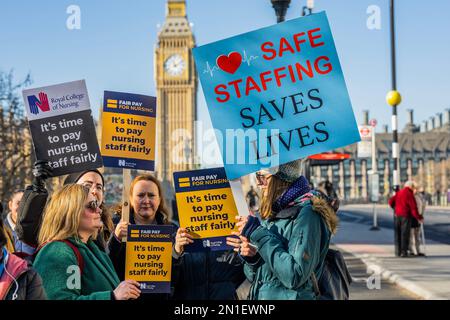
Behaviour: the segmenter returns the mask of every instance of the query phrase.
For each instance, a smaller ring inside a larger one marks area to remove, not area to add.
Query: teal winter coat
[[[34,262],[34,267],[41,276],[45,290],[49,299],[54,300],[112,300],[112,292],[119,284],[119,279],[115,271],[111,261],[107,254],[101,250],[91,239],[86,244],[81,241],[74,238],[69,238],[68,240],[77,247],[83,259],[83,269],[78,284],[75,278],[76,274],[75,270],[78,265],[78,261],[73,249],[66,243],[54,241],[49,243],[39,250]]]
[[[252,284],[249,295],[249,299],[254,300],[312,300],[316,299],[311,277],[313,271],[318,279],[322,272],[325,257],[329,246],[331,234],[334,231],[337,219],[333,210],[325,204],[325,200],[314,197],[304,202],[282,210],[274,217],[265,221],[250,235],[250,240],[258,249],[258,254],[254,257],[246,259],[244,271],[248,279]]]

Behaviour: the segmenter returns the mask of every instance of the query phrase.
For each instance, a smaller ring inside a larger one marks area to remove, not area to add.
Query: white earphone
[[[16,279],[8,272],[7,267],[7,263],[9,258],[9,254],[6,254],[4,261],[4,270],[8,276],[12,278],[16,287],[14,292],[12,296],[12,300],[16,300],[18,297],[17,293],[19,288],[19,285]]]

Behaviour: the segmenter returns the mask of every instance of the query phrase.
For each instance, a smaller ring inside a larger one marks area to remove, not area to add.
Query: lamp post
[[[277,19],[277,23],[279,23],[285,21],[285,16],[291,0],[271,0],[272,5],[275,11]]]
[[[401,97],[400,93],[396,89],[396,63],[395,40],[394,8],[394,0],[390,0],[390,31],[391,53],[391,91],[387,93],[386,99],[387,103],[392,106],[392,130],[393,134],[392,149],[392,155],[394,163],[393,178],[393,187],[394,191],[399,191],[400,179],[399,152],[398,133],[397,105],[401,104]]]
[[[306,6],[304,6],[302,12],[302,16],[308,15],[312,14],[312,11],[314,7],[314,0],[307,0]]]
[[[392,149],[392,155],[394,163],[393,178],[393,188],[394,192],[398,192],[400,183],[399,148],[398,139],[398,130],[397,107],[401,102],[401,95],[396,89],[396,66],[395,43],[395,34],[394,11],[394,0],[390,0],[390,30],[391,52],[391,77],[392,87],[391,91],[387,93],[386,99],[387,103],[392,107],[392,130],[393,134]],[[396,215],[394,213],[394,233],[395,255],[399,257],[401,253],[400,250],[401,246],[397,226],[398,223]]]

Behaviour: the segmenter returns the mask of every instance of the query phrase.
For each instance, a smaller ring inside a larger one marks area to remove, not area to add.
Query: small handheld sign
[[[102,130],[101,149],[105,167],[116,167],[123,168],[122,218],[122,221],[129,221],[129,213],[130,207],[129,200],[129,188],[131,181],[131,174],[130,169],[137,169],[154,171],[155,163],[156,108],[156,97],[127,93],[108,91],[104,91],[104,97],[102,119]]]
[[[237,231],[236,225],[238,212],[233,196],[229,181],[226,176],[224,168],[214,168],[212,169],[206,169],[174,173],[174,180],[176,196],[176,200],[180,222],[180,226],[187,229],[194,239],[194,243],[185,246],[185,251],[218,250],[222,250],[230,248],[226,243],[226,237],[231,235],[232,231]]]
[[[53,177],[101,167],[103,164],[96,136],[95,128],[91,113],[90,104],[85,81],[81,80],[50,86],[23,90],[23,96],[33,142],[36,159],[49,161],[53,171]]]
[[[172,264],[172,241],[174,230],[174,226],[158,225],[130,225],[128,228],[128,234],[126,248],[125,279],[129,279],[134,280],[140,283],[140,288],[143,293],[170,293],[171,272]]]
[[[154,97],[135,94],[105,91],[102,119],[102,154],[105,167],[114,167],[154,171],[155,161],[156,108],[156,98]]]

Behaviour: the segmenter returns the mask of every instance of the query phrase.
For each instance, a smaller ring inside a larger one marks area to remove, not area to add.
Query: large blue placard
[[[321,12],[222,40],[193,49],[196,64],[211,119],[222,154],[225,170],[229,179],[234,179],[258,170],[263,167],[270,167],[347,145],[360,140],[357,126],[336,49],[326,14]]]

